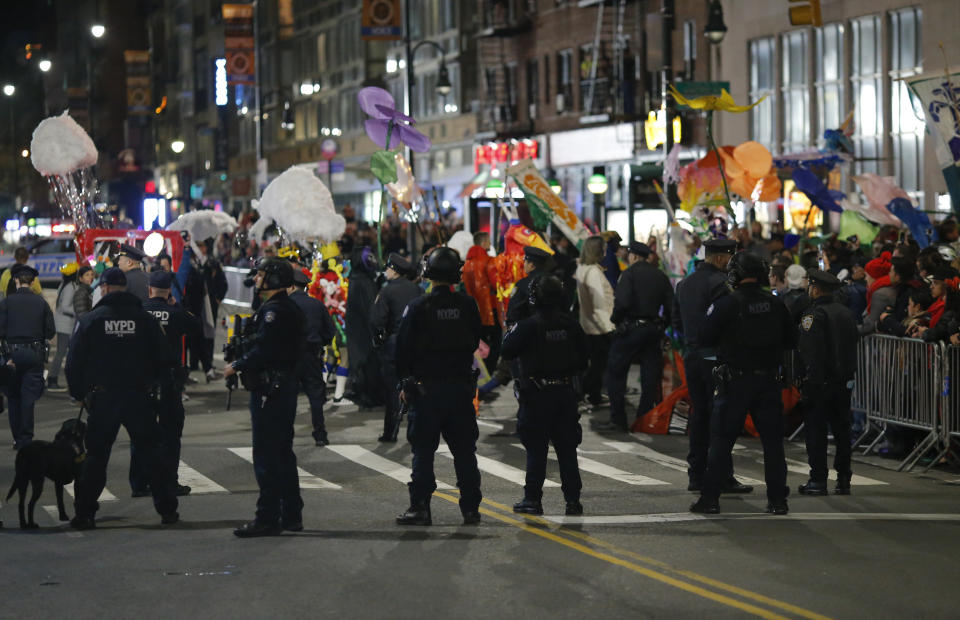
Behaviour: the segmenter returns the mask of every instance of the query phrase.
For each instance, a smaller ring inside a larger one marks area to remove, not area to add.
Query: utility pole
[[[669,187],[667,182],[666,165],[667,157],[673,145],[672,119],[674,115],[674,103],[668,93],[668,88],[673,79],[672,60],[672,37],[675,26],[675,0],[661,0],[661,23],[662,27],[661,40],[661,54],[662,58],[661,77],[661,98],[664,115],[665,138],[663,146],[663,188],[669,197]]]
[[[404,0],[404,31],[406,83],[404,107],[404,113],[409,117],[413,118],[412,101],[412,92],[414,81],[413,54],[412,44],[410,0]],[[416,263],[418,256],[416,244],[416,225],[412,220],[408,222],[407,233],[407,243],[411,261]],[[413,151],[409,147],[405,147],[406,157],[415,178],[416,170]],[[384,197],[381,195],[381,213],[388,205],[383,204]],[[411,217],[413,217],[413,206],[411,202]],[[381,217],[381,222],[385,218]]]

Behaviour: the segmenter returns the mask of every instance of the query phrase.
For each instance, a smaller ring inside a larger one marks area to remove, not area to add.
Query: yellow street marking
[[[661,561],[626,550],[581,532],[561,527],[559,533],[579,539],[617,554],[623,555],[665,571],[753,600],[811,620],[830,620],[830,618],[812,611],[689,571],[675,568]],[[677,584],[667,580],[672,578],[629,563],[618,562],[614,563],[696,594],[752,613],[761,612],[763,617],[783,617],[767,611],[681,581]],[[607,559],[606,554],[601,554],[576,543],[570,543],[556,534],[532,527],[520,521],[487,511],[480,511],[502,521],[520,526],[527,531],[551,539],[560,538],[559,542],[600,559]],[[482,502],[503,511],[512,513],[512,508],[485,498]],[[536,515],[524,515],[524,518],[548,527],[554,524]],[[441,493],[434,493],[442,497]]]

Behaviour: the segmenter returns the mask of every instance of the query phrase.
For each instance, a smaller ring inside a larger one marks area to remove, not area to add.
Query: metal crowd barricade
[[[924,472],[937,463],[944,457],[950,455],[953,440],[960,437],[960,387],[957,382],[960,377],[960,346],[943,345],[943,354],[945,362],[945,371],[943,375],[941,394],[942,409],[941,440],[942,449],[935,459],[926,467]],[[959,462],[955,457],[951,457],[955,462]]]
[[[890,425],[926,431],[926,436],[900,464],[899,470],[910,469],[929,451],[944,445],[943,427],[946,423],[943,414],[948,411],[944,393],[945,377],[949,376],[944,348],[941,344],[884,335],[871,335],[861,339],[858,345],[858,370],[852,400],[852,409],[864,412],[870,424],[879,426],[880,431],[863,453],[869,453],[884,439]],[[865,439],[865,433],[856,443]]]

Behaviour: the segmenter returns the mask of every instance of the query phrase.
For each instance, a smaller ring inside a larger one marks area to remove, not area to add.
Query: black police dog
[[[45,478],[49,478],[54,482],[60,521],[70,520],[64,508],[63,491],[64,485],[73,482],[78,474],[85,456],[84,441],[87,425],[79,419],[73,418],[64,422],[52,442],[36,440],[19,450],[15,463],[15,479],[6,498],[8,502],[15,492],[19,490],[19,521],[21,529],[34,529],[38,527],[34,519],[35,506],[42,492]],[[29,501],[27,514],[30,519],[25,519],[24,503],[28,485],[32,483],[32,495]]]

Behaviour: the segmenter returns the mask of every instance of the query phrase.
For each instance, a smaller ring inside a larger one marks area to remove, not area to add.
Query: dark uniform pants
[[[727,382],[722,388],[722,392],[714,401],[711,417],[711,434],[707,470],[702,495],[708,498],[718,498],[732,468],[732,449],[743,428],[748,410],[760,435],[764,454],[764,466],[768,501],[778,502],[786,498],[788,491],[786,484],[786,465],[784,449],[781,388],[774,375],[769,373],[757,374],[747,372]]]
[[[834,466],[839,479],[849,481],[851,474],[851,427],[852,419],[850,405],[851,391],[842,384],[828,384],[815,390],[811,390],[809,405],[805,410],[805,424],[806,444],[810,469],[810,479],[817,482],[826,482],[828,473],[827,464],[827,428],[828,424],[834,437],[836,448]]]
[[[603,379],[611,346],[612,334],[586,335],[589,355],[589,364],[583,380],[583,391],[589,401],[594,404],[598,404],[602,396]]]
[[[112,446],[121,425],[125,428],[138,453],[148,477],[156,510],[161,516],[177,510],[178,503],[172,477],[164,472],[164,467],[157,465],[162,462],[161,449],[161,431],[156,419],[154,404],[143,391],[104,391],[93,394],[85,443],[87,450],[82,470],[76,485],[75,508],[78,517],[93,517],[98,509],[97,501],[106,484],[106,474]]]
[[[156,403],[161,442],[161,460],[159,465],[167,476],[171,477],[173,486],[178,484],[178,472],[181,448],[181,441],[185,420],[185,413],[182,400],[182,392],[172,383],[161,385],[159,399]],[[146,490],[150,484],[150,473],[138,448],[131,442],[130,449],[130,462],[129,477],[131,489],[135,492]]]
[[[545,478],[549,444],[553,444],[559,466],[563,495],[567,502],[579,501],[582,486],[577,459],[577,446],[581,443],[582,435],[575,391],[569,386],[546,387],[541,389],[531,386],[519,390],[520,408],[518,422],[519,435],[527,453],[525,499],[540,501]]]
[[[292,376],[280,380],[279,387],[266,394],[260,391],[251,392],[250,403],[253,437],[253,462],[255,475],[260,491],[257,503],[256,520],[267,525],[290,524],[302,520],[303,503],[301,499],[296,457],[293,451],[294,427],[298,389],[296,378]]]
[[[326,386],[323,376],[323,367],[322,350],[316,352],[306,351],[300,359],[298,382],[300,389],[307,397],[311,409],[312,436],[316,440],[326,436],[324,413],[323,409],[326,401]]]
[[[44,390],[43,365],[38,355],[28,348],[14,350],[12,357],[16,368],[5,390],[8,400],[9,422],[15,445],[18,449],[28,444],[33,440],[34,432],[34,415],[35,403],[42,395]]]
[[[689,451],[687,459],[689,479],[691,483],[702,485],[707,466],[708,452],[710,444],[711,413],[713,405],[715,383],[712,373],[718,362],[704,359],[703,353],[691,349],[683,359],[686,379],[692,407],[688,417]],[[728,478],[733,477],[732,469]]]
[[[623,425],[627,424],[626,411],[626,401],[627,379],[630,367],[635,358],[641,363],[641,396],[637,412],[638,417],[644,415],[660,401],[662,361],[661,344],[661,330],[652,324],[629,327],[625,333],[615,335],[609,353],[605,377],[607,389],[610,400],[611,420],[614,424]]]
[[[396,336],[391,334],[377,351],[380,361],[380,366],[383,391],[386,400],[384,414],[383,434],[391,437],[393,430],[395,417],[399,408],[399,396],[397,385],[399,381],[396,368]]]
[[[480,489],[480,476],[476,456],[476,444],[479,434],[473,403],[476,386],[466,382],[438,382],[428,384],[425,389],[426,393],[413,395],[408,419],[407,438],[411,444],[413,455],[411,481],[408,485],[412,506],[429,505],[432,494],[437,489],[434,471],[434,457],[442,435],[452,453],[460,496],[459,504],[463,514],[478,509],[482,496]]]

